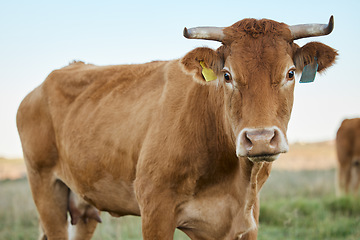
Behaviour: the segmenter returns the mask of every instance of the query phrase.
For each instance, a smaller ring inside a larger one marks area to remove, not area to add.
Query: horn
[[[221,42],[224,38],[225,36],[223,32],[223,29],[225,28],[215,27],[198,27],[187,29],[185,26],[183,33],[184,37],[188,38],[189,39],[198,39],[213,40]]]
[[[293,39],[294,40],[310,37],[327,35],[331,33],[334,27],[334,20],[333,16],[331,16],[328,24],[305,24],[289,26]]]

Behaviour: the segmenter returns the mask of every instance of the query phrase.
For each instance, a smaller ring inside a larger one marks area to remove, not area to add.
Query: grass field
[[[298,145],[293,147],[287,158],[277,160],[269,178],[261,191],[261,202],[259,236],[259,240],[346,240],[360,240],[360,199],[347,197],[335,198],[335,165],[333,145],[328,143],[318,145]],[[14,180],[0,180],[0,240],[38,239],[38,218],[26,178]],[[102,240],[118,239],[123,240],[142,240],[140,218],[136,217],[113,218],[106,213],[102,213],[103,223],[98,225],[93,239]],[[180,231],[176,231],[174,239],[181,240],[189,239]],[[316,167],[312,166],[312,170],[308,170],[310,165],[316,161]],[[303,154],[307,159],[300,158],[299,154]],[[321,154],[322,158],[316,155]],[[309,154],[310,149],[313,154]]]
[[[335,174],[334,170],[323,170],[311,171],[307,170],[305,171],[274,171],[262,190],[261,201],[259,239],[265,240],[270,239],[277,239],[298,240],[302,239],[313,240],[323,239],[330,240],[360,240],[360,199],[348,197],[335,198],[334,179]]]
[[[259,240],[285,239],[290,240],[300,239],[315,240],[323,239],[332,240],[338,239],[347,240],[360,240],[360,199],[346,198],[334,198],[334,170],[306,171],[286,171],[274,170],[261,192],[261,202]],[[27,181],[24,179],[0,181],[0,239],[8,240],[37,239],[38,233],[38,225],[37,214],[31,196]],[[111,218],[106,212],[102,214],[103,223],[98,225],[94,239],[104,240],[109,239],[137,240],[141,239],[141,230],[140,217]],[[175,240],[189,239],[181,232],[177,230]]]

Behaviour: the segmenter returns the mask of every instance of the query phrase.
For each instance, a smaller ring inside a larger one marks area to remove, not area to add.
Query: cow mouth
[[[280,153],[271,155],[270,154],[266,155],[262,155],[248,156],[247,157],[250,161],[255,163],[260,162],[272,162],[274,161],[279,157]]]

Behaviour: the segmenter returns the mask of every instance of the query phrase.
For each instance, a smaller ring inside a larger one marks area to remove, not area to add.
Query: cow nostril
[[[275,155],[280,153],[287,152],[288,148],[287,143],[281,131],[275,127],[271,128],[251,128],[245,129],[238,135],[237,142],[237,147],[236,152],[238,156],[260,156]]]
[[[275,135],[275,131],[264,129],[260,129],[262,130],[255,129],[257,130],[246,131],[243,136],[243,143],[246,150],[249,151],[253,149],[254,147],[257,148],[263,148],[263,146],[272,146],[272,143],[271,143],[274,139]],[[276,147],[276,142],[275,145]]]
[[[270,141],[270,146],[272,147],[276,147],[278,145],[279,139],[280,137],[278,132],[276,131],[275,130],[273,136]]]
[[[250,138],[249,137],[247,132],[245,132],[245,134],[243,136],[243,143],[246,150],[249,151],[253,148],[253,144]]]

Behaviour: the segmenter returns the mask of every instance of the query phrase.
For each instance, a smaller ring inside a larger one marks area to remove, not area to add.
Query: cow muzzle
[[[268,127],[266,128],[246,128],[241,131],[238,136],[236,142],[236,153],[238,157],[247,157],[250,161],[255,162],[260,162],[262,161],[271,162],[277,159],[280,153],[284,153],[288,151],[288,144],[284,134],[282,132],[278,127]]]

